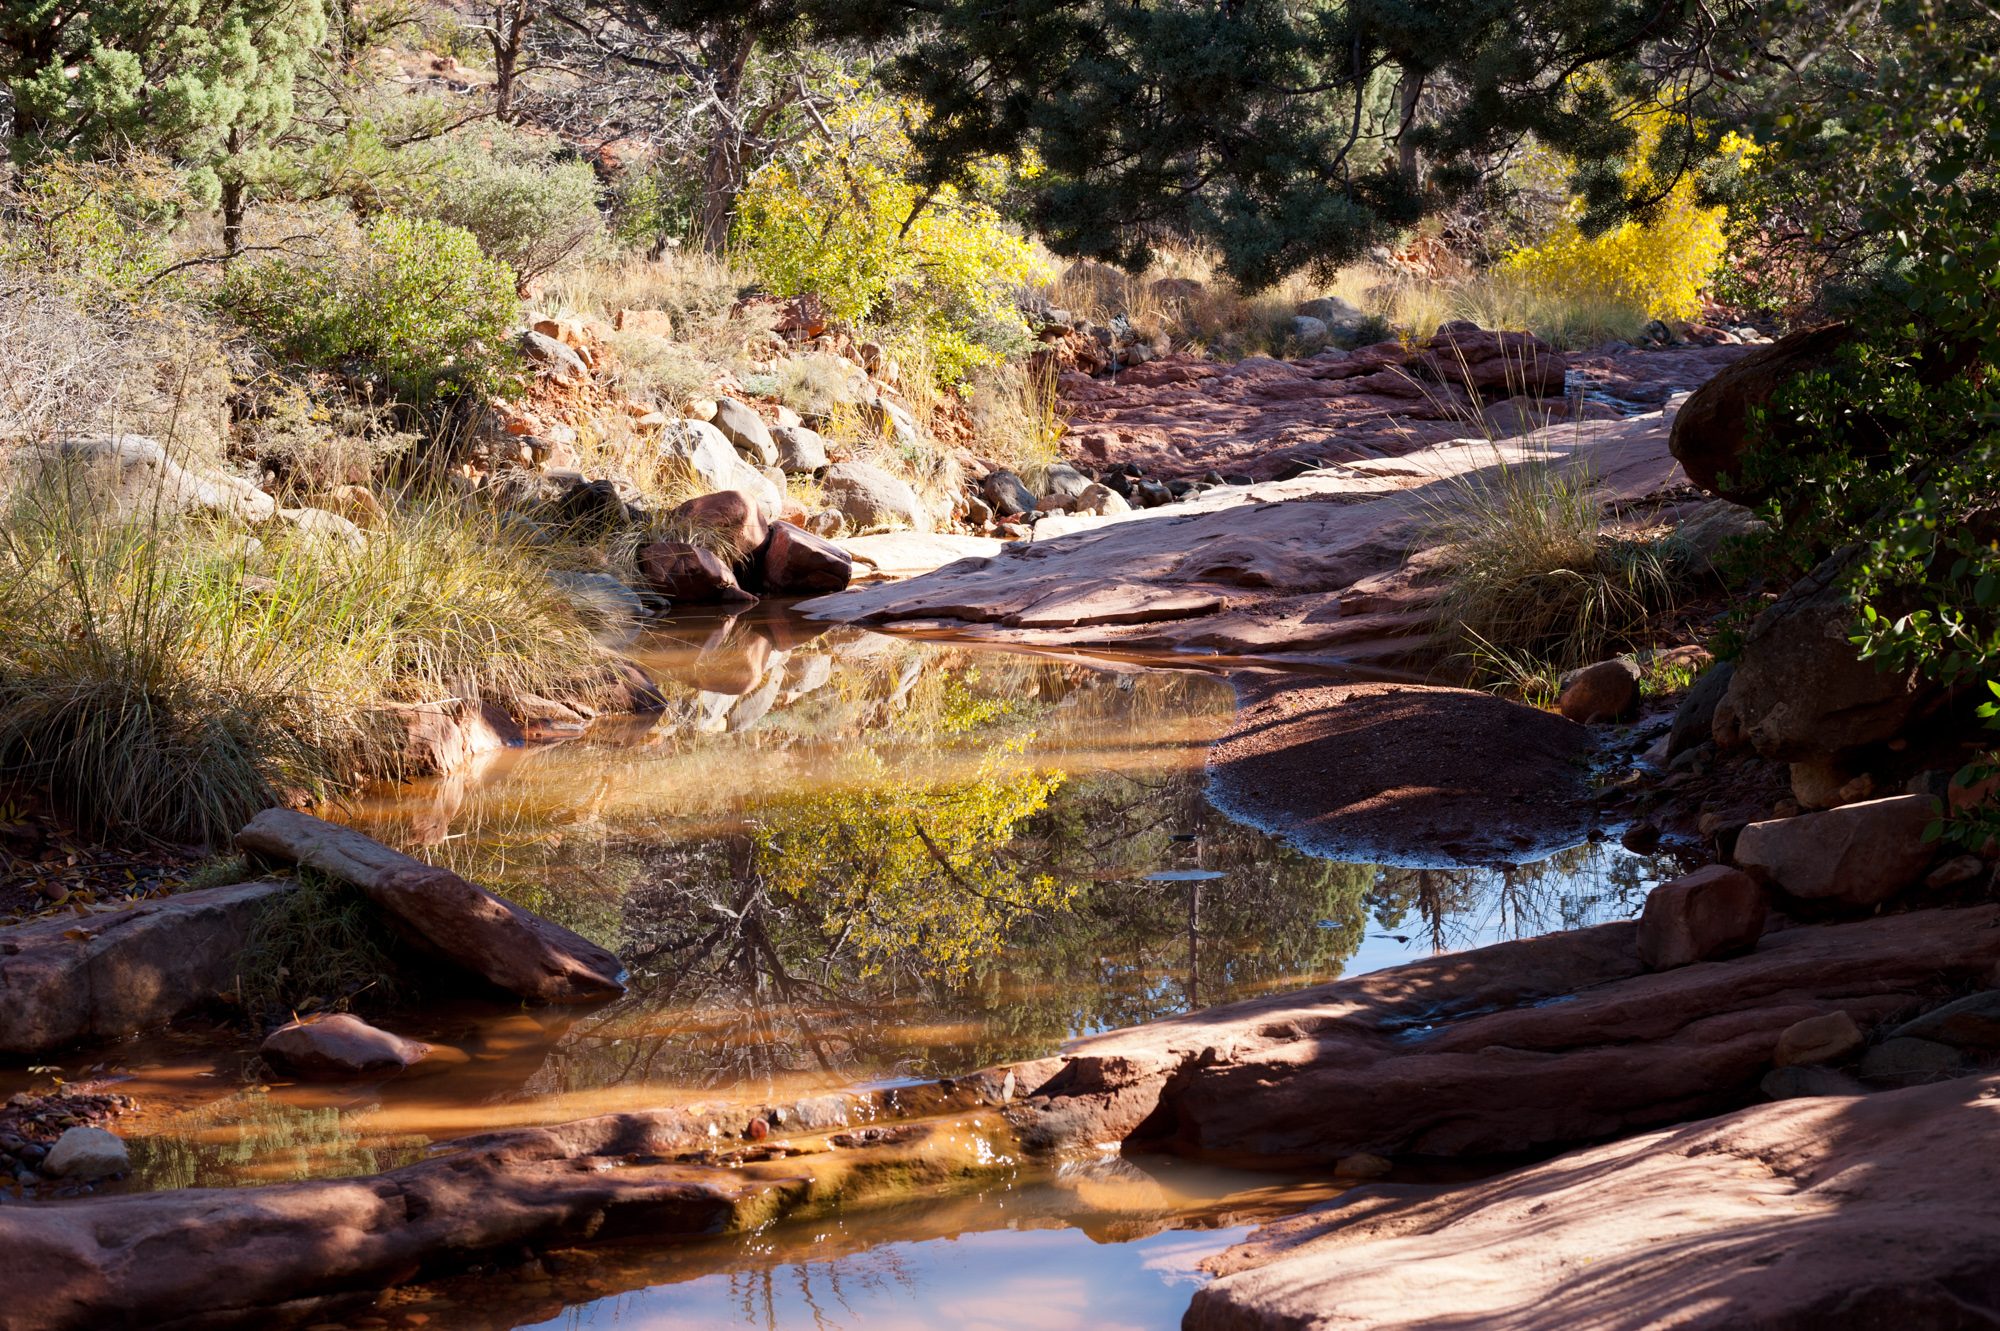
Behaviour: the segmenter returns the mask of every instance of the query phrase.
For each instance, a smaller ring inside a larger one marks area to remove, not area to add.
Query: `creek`
[[[628,645],[668,694],[659,716],[607,720],[580,736],[491,755],[474,770],[380,794],[353,814],[366,829],[617,949],[632,970],[628,995],[597,1010],[495,1010],[491,1005],[410,1003],[379,993],[383,1025],[467,1055],[439,1071],[362,1089],[271,1082],[228,1028],[191,1028],[120,1046],[92,1078],[113,1078],[144,1107],[121,1127],[133,1140],[136,1187],[223,1186],[358,1173],[405,1163],[460,1135],[623,1110],[908,1084],[1049,1054],[1074,1037],[1488,942],[1632,916],[1667,867],[1596,842],[1520,867],[1385,865],[1317,860],[1217,812],[1205,799],[1204,753],[1234,712],[1230,684],[1185,658],[1082,659],[828,627],[762,607],[736,619],[690,618]],[[389,1294],[375,1314],[395,1327],[1116,1327],[1144,1331],[1177,1326],[1202,1258],[1233,1243],[1251,1222],[1333,1196],[1331,1183],[1108,1155],[998,1175],[969,1192],[929,1196],[667,1250],[611,1248]]]

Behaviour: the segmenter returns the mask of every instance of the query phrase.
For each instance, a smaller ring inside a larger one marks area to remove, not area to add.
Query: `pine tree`
[[[0,5],[0,82],[12,104],[11,154],[19,161],[51,153],[103,158],[133,149],[163,154],[183,166],[195,197],[222,204],[226,239],[233,249],[241,225],[246,176],[258,151],[292,119],[294,81],[327,36],[327,16],[321,0],[5,0]]]

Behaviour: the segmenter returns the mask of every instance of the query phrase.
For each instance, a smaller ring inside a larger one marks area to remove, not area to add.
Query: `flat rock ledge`
[[[259,915],[294,885],[266,880],[191,891],[107,913],[36,920],[0,931],[0,1055],[29,1056],[72,1045],[114,1039],[165,1024],[176,1017],[209,1004],[235,987],[239,956]]]
[[[1634,500],[1663,491],[1680,475],[1668,447],[1670,415],[1651,415],[1552,427],[1515,440],[1459,439],[1399,456],[1347,462],[1286,481],[1220,487],[1188,500],[1114,517],[1050,516],[1031,539],[979,550],[902,582],[875,583],[801,603],[799,609],[817,618],[914,630],[932,628],[1036,646],[1101,646],[1244,657],[1284,656],[1382,665],[1403,662],[1430,632],[1436,585],[1410,555],[1435,525],[1438,505],[1481,476],[1529,463],[1588,469],[1606,502]]]
[[[1619,1331],[1668,1327],[1691,1331],[1823,1331],[1827,1328],[1982,1328],[2000,1325],[2000,1166],[2000,1077],[1987,1075],[1869,1096],[1788,1100],[1580,1152],[1450,1192],[1387,1185],[1358,1189],[1321,1208],[1266,1227],[1210,1264],[1221,1277],[1194,1295],[1184,1331],[1342,1331],[1480,1328],[1484,1331]]]

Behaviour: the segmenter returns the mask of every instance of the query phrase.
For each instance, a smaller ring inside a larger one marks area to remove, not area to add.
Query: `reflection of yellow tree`
[[[969,781],[894,780],[887,764],[867,750],[847,760],[862,769],[825,792],[787,797],[761,809],[757,836],[760,864],[770,886],[818,908],[827,931],[855,949],[872,972],[894,953],[912,957],[933,974],[956,975],[1000,945],[1010,924],[1022,915],[1065,908],[1077,891],[1075,884],[1021,870],[1005,850],[1022,821],[1042,811],[1065,778],[1057,772],[1008,771],[1008,760],[1018,756],[1025,744],[1016,740],[989,754]]]

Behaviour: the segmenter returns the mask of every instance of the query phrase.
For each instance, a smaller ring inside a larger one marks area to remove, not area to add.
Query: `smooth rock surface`
[[[1081,1062],[1155,1069],[1121,1076],[1138,1146],[1265,1167],[1328,1162],[1363,1151],[1389,1158],[1498,1154],[1565,1146],[1740,1106],[1755,1098],[1781,1034],[1805,1018],[1841,1011],[1869,1029],[1984,978],[2000,955],[2000,906],[1892,914],[1843,924],[1798,926],[1766,934],[1754,951],[1725,961],[1646,973],[1637,953],[1637,924],[1613,924],[1467,951],[1349,980],[1078,1041],[1069,1049],[1069,1076],[1082,1077]]]
[[[772,429],[771,433],[777,450],[777,464],[784,472],[796,474],[813,474],[827,467],[829,462],[823,438],[815,431],[802,425],[781,425]]]
[[[2000,1079],[1987,1078],[1855,1098],[1795,1099],[1579,1152],[1450,1191],[1378,1185],[1264,1229],[1208,1265],[1222,1276],[1193,1296],[1183,1331],[1631,1331],[1668,1326],[1685,1331],[1823,1331],[1835,1328],[1979,1328],[2000,1325],[2000,1215],[1990,1201],[2000,1190]]]
[[[704,420],[668,420],[661,428],[656,441],[657,450],[663,458],[677,459],[692,469],[704,487],[711,491],[736,490],[752,496],[760,512],[768,519],[776,516],[782,501],[782,493],[775,490],[761,471],[738,454],[718,429]]]
[[[169,449],[150,437],[127,434],[112,436],[77,436],[42,445],[18,447],[0,455],[0,500],[29,484],[45,484],[76,498],[100,512],[126,519],[199,512],[254,523],[272,519],[278,509],[273,498],[247,481],[207,465],[183,451]]]
[[[1360,662],[1406,658],[1430,635],[1437,582],[1407,558],[1428,527],[1442,492],[1500,465],[1550,457],[1554,466],[1589,466],[1609,499],[1653,494],[1673,482],[1679,471],[1666,451],[1665,417],[1654,415],[1545,432],[1527,441],[1466,441],[1391,458],[1363,460],[1286,481],[1210,490],[1194,498],[1111,517],[1064,514],[1043,518],[1032,541],[1016,541],[987,562],[953,565],[893,586],[874,585],[806,603],[808,614],[853,623],[959,620],[983,637],[1041,645],[1110,645],[1250,656],[1286,651]]]
[[[750,601],[756,599],[738,584],[730,567],[711,551],[683,542],[652,542],[638,550],[639,568],[652,589],[674,601],[692,604],[719,604]]]
[[[738,490],[724,490],[683,501],[667,516],[669,527],[700,530],[708,539],[703,541],[704,546],[727,552],[730,563],[740,565],[758,551],[768,535],[769,524],[752,497]]]
[[[445,958],[499,988],[534,1002],[587,1003],[622,994],[623,967],[614,955],[566,929],[488,893],[446,869],[423,864],[356,831],[293,810],[268,809],[254,817],[236,837],[237,848],[256,859],[304,865],[353,886],[375,903],[412,942]]]
[[[2000,1052],[2000,990],[1985,990],[1959,999],[1926,1013],[1897,1028],[1891,1035],[1926,1040],[1983,1055]]]
[[[1798,898],[1860,906],[1877,905],[1921,881],[1936,851],[1922,836],[1933,816],[1931,799],[1909,794],[1862,802],[1791,818],[1752,823],[1742,829],[1734,848],[1734,860],[1741,867]]]
[[[67,915],[0,929],[0,1055],[30,1056],[78,1043],[106,1040],[141,1032],[213,1003],[235,987],[239,956],[259,916],[293,887],[289,882],[259,881],[198,890],[141,902],[120,911],[81,918]]]

